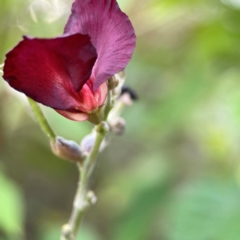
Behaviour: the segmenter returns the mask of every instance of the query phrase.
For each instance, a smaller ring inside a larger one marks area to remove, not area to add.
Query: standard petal
[[[88,35],[75,34],[68,36],[64,36],[53,39],[31,39],[26,37],[11,51],[6,55],[6,59],[4,67],[4,73],[3,78],[15,89],[26,94],[28,96],[36,101],[53,108],[61,110],[71,109],[78,105],[78,96],[77,92],[89,78],[91,74],[93,66],[96,60],[97,56],[95,49],[91,43]]]
[[[111,76],[125,68],[132,56],[133,51],[135,47],[136,38],[133,27],[126,14],[121,11],[116,1],[117,0],[75,0],[75,1],[72,7],[72,13],[65,27],[65,33],[72,34],[76,33],[87,34],[90,36],[93,44],[97,49],[98,57],[93,69],[92,76],[95,79],[94,84],[94,91]]]

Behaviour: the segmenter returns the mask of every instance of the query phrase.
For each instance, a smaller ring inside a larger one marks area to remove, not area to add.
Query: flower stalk
[[[95,142],[92,149],[90,153],[86,158],[83,164],[77,164],[80,173],[80,177],[76,194],[73,206],[73,210],[70,218],[68,224],[64,225],[62,229],[62,233],[61,240],[75,240],[78,231],[85,212],[90,206],[96,202],[96,198],[92,192],[88,190],[90,177],[96,163],[97,157],[102,143],[104,138],[108,132],[109,128],[106,122],[102,122],[93,129],[96,133],[96,137]]]
[[[74,142],[57,136],[50,126],[39,104],[30,98],[28,98],[29,103],[42,129],[50,139],[51,147],[54,154],[61,158],[72,161],[76,163],[80,174],[78,186],[73,205],[73,209],[68,222],[62,227],[61,240],[75,240],[85,213],[90,206],[96,203],[97,199],[93,192],[89,190],[89,184],[92,172],[96,164],[97,158],[104,145],[104,139],[111,128],[112,132],[118,133],[124,129],[125,123],[125,120],[122,127],[116,130],[119,127],[117,123],[121,120],[120,115],[124,107],[128,105],[120,95],[115,91],[118,84],[111,87],[111,79],[108,80],[108,95],[104,106],[100,108],[98,113],[101,118],[99,118],[99,124],[95,125],[93,132],[88,136],[93,139],[86,144],[83,144],[84,138],[81,146]]]
[[[48,137],[49,137],[53,153],[58,156],[65,159],[76,162],[80,174],[78,186],[73,205],[73,209],[68,223],[62,227],[61,240],[76,240],[77,234],[84,216],[85,211],[96,202],[96,198],[93,192],[89,190],[89,185],[91,174],[95,166],[98,155],[102,147],[106,135],[109,131],[111,125],[111,129],[114,133],[119,131],[114,131],[113,122],[118,122],[120,118],[120,115],[123,109],[127,105],[122,97],[119,98],[114,91],[117,85],[112,88],[108,85],[109,91],[104,107],[99,109],[99,114],[102,115],[102,121],[94,127],[93,131],[90,135],[95,136],[94,140],[91,145],[90,151],[84,149],[82,150],[78,144],[72,141],[66,140],[60,137],[57,137],[48,122],[38,103],[37,103],[29,97],[28,100],[33,111],[41,127]],[[108,83],[111,83],[109,79]]]
[[[56,136],[55,132],[53,131],[48,122],[41,108],[38,103],[37,103],[33,100],[30,98],[28,98],[28,101],[34,114],[36,117],[42,129],[51,141],[55,142]]]
[[[114,106],[115,101],[114,101],[112,93],[112,90],[110,90],[109,89],[108,94],[104,110],[104,120],[107,121],[108,117],[108,116],[110,112]]]
[[[112,93],[112,90],[109,89],[107,98],[105,104],[104,108],[100,109],[103,116],[103,120],[99,124],[95,126],[92,134],[95,136],[95,140],[91,149],[89,153],[85,152],[86,155],[83,162],[76,163],[80,174],[78,186],[75,197],[73,205],[73,209],[69,220],[67,224],[62,227],[61,240],[76,240],[77,234],[84,216],[85,211],[92,205],[96,203],[97,199],[93,192],[89,190],[89,185],[91,174],[95,166],[98,155],[101,149],[102,144],[106,135],[110,130],[109,126],[107,122],[108,116],[111,110],[114,106],[114,101]]]

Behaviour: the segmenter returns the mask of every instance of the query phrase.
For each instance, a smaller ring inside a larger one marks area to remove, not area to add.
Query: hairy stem
[[[56,137],[56,135],[50,126],[45,116],[38,103],[37,103],[33,100],[30,98],[28,98],[29,103],[42,129],[49,138],[53,141],[55,141]]]

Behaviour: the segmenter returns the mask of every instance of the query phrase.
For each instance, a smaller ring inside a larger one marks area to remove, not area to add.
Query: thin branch
[[[33,100],[30,98],[28,98],[28,100],[33,112],[37,119],[42,129],[49,138],[53,141],[55,141],[56,137],[56,135],[50,126],[43,112],[38,103],[37,103]]]
[[[62,229],[62,233],[61,240],[75,240],[78,231],[85,212],[87,208],[91,206],[95,201],[95,197],[92,192],[88,191],[89,182],[91,174],[96,162],[100,147],[103,140],[108,131],[108,126],[105,121],[95,127],[96,137],[94,145],[90,153],[83,163],[83,165],[79,164],[78,165],[80,173],[80,179],[78,185],[78,187],[73,206],[73,210],[68,224],[64,225]]]

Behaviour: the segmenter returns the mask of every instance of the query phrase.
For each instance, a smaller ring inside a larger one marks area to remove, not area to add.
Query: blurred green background
[[[98,197],[98,203],[86,213],[79,240],[240,240],[240,234],[240,50],[240,0],[119,0],[120,7],[128,14],[134,25],[138,38],[137,47],[132,60],[127,69],[127,84],[135,89],[140,97],[139,101],[123,113],[127,126],[125,135],[120,137],[110,135],[110,145],[101,155],[92,180],[92,186]],[[0,240],[52,240],[59,239],[60,226],[68,220],[77,183],[78,174],[75,165],[58,159],[51,153],[48,141],[37,124],[23,95],[11,90],[5,82],[0,80]],[[70,12],[71,0],[0,0],[0,64],[4,61],[4,54],[18,43],[23,35],[42,37],[51,37],[60,35]],[[63,137],[80,141],[82,137],[90,132],[92,127],[88,122],[76,123],[65,119],[50,109],[44,108],[48,118],[57,133]]]

